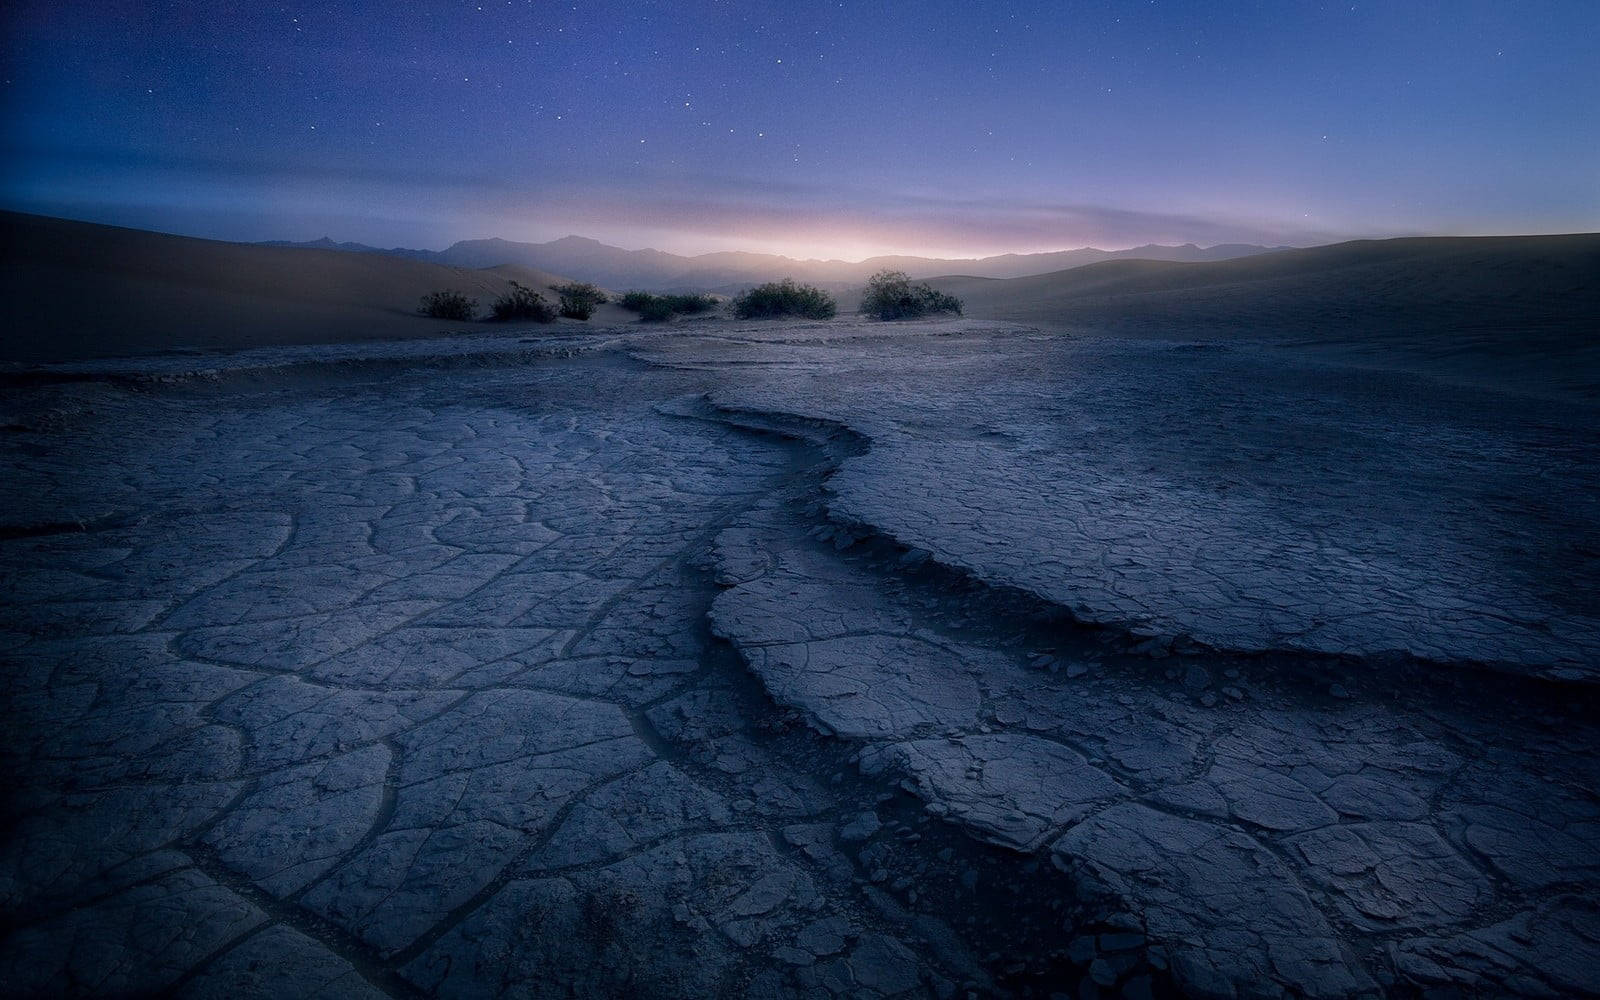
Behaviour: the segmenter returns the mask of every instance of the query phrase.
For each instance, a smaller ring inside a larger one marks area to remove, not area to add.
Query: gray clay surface
[[[386,996],[1560,996],[1600,994],[1600,783],[1593,687],[1600,678],[1600,418],[1584,408],[1325,366],[1254,348],[1074,340],[989,323],[864,324],[690,324],[660,332],[494,338],[78,365],[7,389],[0,559],[5,834],[0,839],[0,991],[7,995]]]

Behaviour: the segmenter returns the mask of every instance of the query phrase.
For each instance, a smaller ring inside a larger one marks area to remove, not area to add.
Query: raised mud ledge
[[[1182,632],[1164,632],[1147,621],[1129,621],[1101,614],[1081,603],[1074,606],[1053,598],[1048,591],[1011,580],[993,570],[917,544],[923,540],[897,535],[893,529],[866,519],[858,502],[841,502],[832,480],[847,463],[868,456],[873,448],[873,437],[840,420],[779,409],[762,410],[720,401],[708,394],[699,409],[679,404],[661,409],[666,413],[714,417],[731,427],[789,437],[823,449],[830,460],[819,481],[824,497],[819,509],[838,539],[847,539],[850,545],[878,545],[881,557],[929,574],[951,588],[984,587],[999,605],[1013,607],[1019,616],[1057,619],[1103,632],[1102,641],[1156,659],[1187,654],[1220,654],[1235,659],[1266,657],[1332,683],[1354,672],[1380,671],[1391,674],[1409,674],[1430,670],[1498,673],[1552,686],[1552,693],[1574,684],[1580,689],[1600,684],[1600,671],[1552,666],[1538,668],[1521,661],[1434,657],[1401,648],[1371,652],[1337,652],[1291,644],[1243,645],[1213,644]]]
[[[1560,872],[1529,880],[1521,862],[1494,854],[1511,840],[1488,832],[1503,805],[1485,804],[1489,826],[1473,823],[1471,801],[1448,805],[1489,731],[1470,736],[1472,714],[1559,712],[1573,721],[1595,717],[1591,685],[1497,669],[1495,664],[1438,662],[1404,655],[1338,656],[1285,649],[1218,650],[1075,621],[1069,611],[1021,588],[997,588],[836,511],[821,489],[749,516],[720,535],[715,550],[724,591],[712,609],[716,632],[734,642],[775,700],[798,707],[818,730],[857,742],[863,773],[895,777],[933,812],[989,843],[1051,860],[1074,878],[1078,896],[1100,900],[1100,919],[1137,924],[1138,968],[1170,969],[1181,993],[1203,996],[1246,995],[1274,987],[1302,996],[1353,996],[1447,984],[1486,988],[1496,974],[1555,975],[1540,991],[1595,988],[1561,950],[1589,953],[1600,915],[1584,891],[1587,852],[1558,824],[1538,833],[1513,820],[1530,858],[1571,851]],[[726,406],[729,421],[771,433],[783,428],[830,451],[826,474],[871,447],[862,434],[826,420]],[[1452,938],[1447,932],[1478,912],[1517,912],[1498,895],[1534,904],[1513,921],[1537,921],[1564,944],[1518,945],[1511,923]],[[1589,809],[1579,797],[1561,808],[1582,826]],[[1518,787],[1538,788],[1543,765],[1531,762]],[[1534,742],[1556,722],[1547,714],[1526,732]],[[1433,737],[1397,746],[1394,735],[1430,731]],[[1097,730],[1090,720],[1121,723],[1119,737]],[[1483,953],[1503,968],[1485,979]]]

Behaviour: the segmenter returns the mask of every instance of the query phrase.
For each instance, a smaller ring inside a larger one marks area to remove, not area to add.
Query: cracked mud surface
[[[13,995],[354,996],[1150,996],[1582,995],[1600,993],[1600,779],[1595,718],[1599,421],[1588,411],[1231,351],[1071,341],[988,324],[855,326],[839,323],[251,353],[197,378],[192,357],[128,363],[138,377],[19,388],[3,440],[8,510],[0,537],[8,833],[0,841],[0,989]]]

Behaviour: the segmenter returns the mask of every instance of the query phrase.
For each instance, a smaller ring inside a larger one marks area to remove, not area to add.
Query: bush
[[[742,319],[794,316],[815,319],[828,319],[836,314],[836,303],[829,294],[813,286],[796,284],[792,279],[787,278],[780,282],[769,283],[750,289],[734,298],[731,304],[734,314]]]
[[[560,300],[560,316],[581,320],[588,320],[592,315],[596,307],[609,301],[607,295],[595,285],[589,283],[573,281],[565,284],[550,286],[552,291],[556,292]]]
[[[444,290],[430,293],[422,297],[419,311],[422,315],[433,318],[463,321],[469,321],[474,318],[477,307],[476,299],[469,299],[464,293],[454,290]]]
[[[663,322],[675,315],[688,315],[709,312],[716,308],[717,301],[710,295],[679,294],[659,295],[641,291],[631,291],[622,295],[618,302],[624,308],[640,313],[641,319],[648,322]]]
[[[947,312],[961,315],[963,306],[961,300],[951,295],[937,291],[925,283],[912,284],[906,272],[885,270],[873,275],[868,282],[866,294],[859,309],[882,320],[909,318]]]
[[[717,306],[717,300],[709,295],[685,294],[664,295],[673,313],[685,315],[694,315],[713,311]]]
[[[635,290],[624,293],[618,300],[619,305],[625,309],[635,312],[643,312],[649,305],[660,297],[648,292]]]
[[[554,307],[539,293],[513,280],[509,292],[497,298],[491,306],[491,319],[499,321],[529,320],[542,323],[552,323],[557,315]]]
[[[668,297],[652,296],[637,309],[643,322],[664,322],[670,320],[674,314],[674,310]]]

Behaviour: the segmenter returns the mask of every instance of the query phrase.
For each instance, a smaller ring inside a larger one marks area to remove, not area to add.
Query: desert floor
[[[1490,996],[1600,993],[1600,573],[1600,413],[1593,406],[1341,366],[1248,344],[1074,339],[1001,322],[749,324],[720,320],[672,325],[98,361],[11,375],[1,416],[5,818],[0,847],[0,991],[9,995],[356,996],[1400,996],[1450,986]]]

